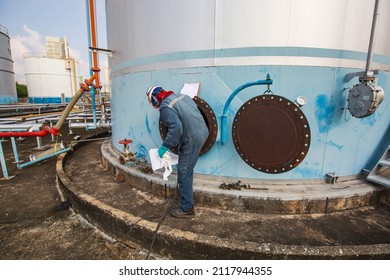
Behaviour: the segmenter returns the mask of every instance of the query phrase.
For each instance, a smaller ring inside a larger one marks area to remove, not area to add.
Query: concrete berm
[[[76,146],[74,152],[61,156],[57,162],[57,174],[61,188],[71,203],[73,208],[89,221],[111,236],[128,246],[149,252],[152,258],[173,259],[390,259],[390,229],[389,192],[386,188],[367,182],[364,178],[343,180],[330,184],[323,181],[304,181],[292,184],[286,181],[237,180],[237,178],[215,177],[195,174],[194,187],[196,206],[196,217],[192,219],[178,219],[166,214],[170,206],[177,203],[176,176],[174,171],[167,182],[162,179],[162,171],[151,172],[150,166],[144,162],[140,162],[123,165],[119,162],[120,153],[112,147],[110,140],[93,141]]]

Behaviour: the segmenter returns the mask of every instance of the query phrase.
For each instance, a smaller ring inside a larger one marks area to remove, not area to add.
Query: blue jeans
[[[196,164],[202,147],[204,143],[194,143],[197,141],[191,141],[192,139],[180,146],[178,154],[179,158],[178,165],[178,183],[180,194],[180,206],[183,211],[187,211],[194,206],[193,189],[193,178],[194,172],[193,170]]]

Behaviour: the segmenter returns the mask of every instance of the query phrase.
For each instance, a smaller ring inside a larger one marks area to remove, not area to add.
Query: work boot
[[[195,214],[194,207],[193,207],[186,211],[184,211],[179,207],[173,207],[170,212],[172,216],[176,217],[177,218],[187,218],[191,219],[195,217]]]

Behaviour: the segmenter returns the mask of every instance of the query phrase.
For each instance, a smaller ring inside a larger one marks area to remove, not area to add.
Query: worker
[[[172,216],[179,218],[195,218],[193,191],[193,170],[196,164],[201,150],[209,135],[208,128],[203,117],[198,108],[195,102],[190,96],[182,94],[176,94],[171,91],[165,91],[161,86],[153,86],[148,89],[146,93],[149,101],[152,106],[160,111],[160,119],[167,129],[167,135],[158,151],[159,157],[162,158],[166,152],[174,147],[177,147],[178,153],[178,165],[177,167],[178,177],[177,181],[179,189],[180,195],[179,207],[172,207],[170,212]]]

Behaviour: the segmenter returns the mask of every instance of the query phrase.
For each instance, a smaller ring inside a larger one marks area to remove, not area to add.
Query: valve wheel
[[[131,139],[125,139],[127,138],[124,139],[119,141],[119,145],[120,144],[126,145],[129,144],[133,142]]]

